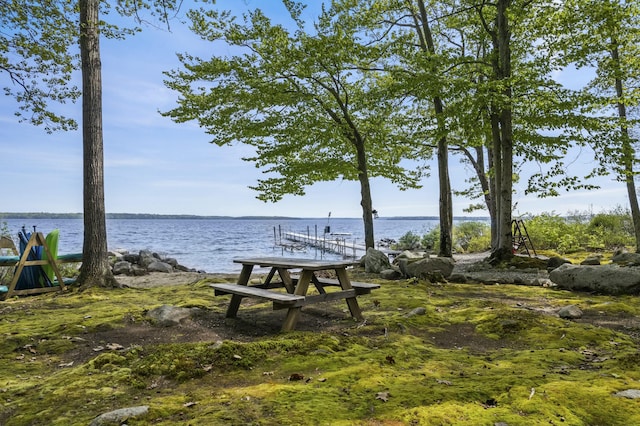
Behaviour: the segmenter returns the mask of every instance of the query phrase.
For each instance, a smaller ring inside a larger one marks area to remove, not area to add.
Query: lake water
[[[126,250],[133,253],[146,249],[177,259],[179,263],[187,267],[208,272],[235,273],[240,271],[241,265],[233,263],[233,258],[255,256],[280,256],[308,258],[339,259],[340,255],[330,254],[311,247],[303,250],[286,251],[277,244],[279,231],[297,232],[322,235],[326,226],[330,226],[332,232],[351,234],[343,236],[347,242],[364,243],[363,223],[361,219],[206,219],[107,219],[108,249],[113,250]],[[60,229],[59,254],[82,252],[83,234],[83,219],[18,219],[0,218],[0,224],[5,222],[15,241],[17,233],[23,225],[29,230],[35,229],[46,234],[55,228]],[[375,240],[396,239],[410,231],[422,236],[439,223],[435,220],[419,219],[387,219],[381,218],[374,221]]]

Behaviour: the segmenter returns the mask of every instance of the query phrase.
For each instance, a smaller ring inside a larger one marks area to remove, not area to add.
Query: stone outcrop
[[[549,278],[560,288],[568,290],[583,291],[614,295],[627,294],[640,294],[640,267],[634,266],[629,266],[625,267],[615,264],[591,266],[592,265],[576,265],[564,264],[550,272]]]
[[[451,276],[451,274],[455,265],[455,261],[451,258],[443,257],[426,257],[419,260],[412,261],[412,262],[406,259],[401,259],[397,262],[399,267],[404,276],[409,277],[413,277],[421,279],[427,279],[431,281],[441,281]]]
[[[430,257],[427,253],[406,251],[401,253],[394,259],[393,264],[390,263],[387,255],[380,251],[370,247],[360,263],[365,267],[365,272],[381,274],[381,278],[386,279],[416,278],[423,279],[427,279],[431,281],[443,281],[450,276],[454,268],[455,262],[452,258],[438,257]]]
[[[196,271],[179,264],[175,258],[163,257],[156,253],[148,250],[142,250],[137,254],[133,254],[126,252],[110,252],[110,257],[112,260],[112,271],[114,275],[142,276],[152,272],[170,273],[173,272],[196,272]]]
[[[379,273],[383,271],[391,268],[391,265],[387,255],[380,251],[370,247],[367,250],[366,254],[363,258],[364,267],[367,273]]]
[[[105,413],[95,418],[90,422],[89,426],[122,425],[129,419],[144,415],[148,413],[149,407],[147,406],[137,406],[124,408]]]
[[[187,318],[189,318],[201,311],[199,308],[184,308],[167,305],[163,305],[147,312],[147,316],[155,321],[160,325],[167,326],[178,324]]]

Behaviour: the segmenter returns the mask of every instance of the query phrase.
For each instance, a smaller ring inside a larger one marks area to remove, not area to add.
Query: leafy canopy
[[[366,46],[360,43],[356,29],[342,24],[335,10],[324,10],[312,27],[299,18],[303,5],[287,1],[292,20],[292,29],[273,23],[259,8],[243,16],[240,23],[227,11],[200,9],[189,12],[194,32],[232,54],[204,59],[187,54],[178,55],[185,70],[167,72],[166,86],[180,93],[179,106],[163,114],[178,122],[196,121],[213,137],[212,142],[221,146],[238,142],[254,147],[255,155],[243,159],[254,163],[267,176],[254,187],[263,201],[277,201],[287,194],[303,195],[305,187],[319,181],[356,180],[363,174],[388,178],[402,188],[415,187],[424,169],[419,162],[402,160],[419,158],[412,142],[413,124],[417,118],[407,114],[406,99],[393,91],[393,79],[377,69],[376,64],[384,59],[384,46]],[[366,169],[358,160],[366,155]]]

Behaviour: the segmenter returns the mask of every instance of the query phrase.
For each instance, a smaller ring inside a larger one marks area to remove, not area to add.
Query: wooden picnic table
[[[236,284],[210,284],[215,290],[215,295],[231,294],[232,297],[225,316],[232,318],[236,317],[242,298],[249,297],[272,301],[274,309],[289,309],[282,327],[283,332],[294,329],[300,315],[301,308],[306,305],[333,300],[345,299],[352,316],[359,320],[364,320],[356,298],[357,295],[370,293],[373,289],[379,288],[378,284],[362,283],[352,283],[345,268],[354,265],[354,261],[335,261],[273,257],[234,259],[234,262],[242,264],[242,270]],[[271,269],[263,284],[249,286],[249,280],[255,266]],[[336,272],[337,280],[318,278],[314,273],[327,270]],[[317,288],[318,294],[311,295],[307,294],[311,283]],[[340,287],[337,291],[326,292],[326,287]],[[286,294],[276,290],[283,287],[287,290]],[[291,273],[291,270],[300,270],[299,275]],[[280,277],[280,281],[275,281],[276,274]]]

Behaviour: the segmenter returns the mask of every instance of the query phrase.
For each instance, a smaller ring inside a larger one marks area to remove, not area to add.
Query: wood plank
[[[256,258],[251,258],[233,259],[234,263],[240,263],[244,265],[253,265],[263,267],[268,267],[292,269],[301,269],[313,271],[338,268],[343,268],[354,265],[359,262],[351,261],[333,261],[310,259],[287,258],[277,257],[258,257]]]
[[[345,290],[326,293],[315,295],[306,296],[305,303],[307,305],[323,302],[352,298],[356,296],[356,289],[351,289],[349,290]]]
[[[356,291],[356,295],[370,294],[371,290],[380,289],[380,284],[361,282],[353,282],[352,280],[351,285]],[[319,278],[318,281],[320,285],[325,286],[340,286],[340,282],[337,279]],[[298,275],[291,275],[292,279],[298,279]]]
[[[299,302],[304,301],[305,297],[303,296],[276,292],[261,288],[246,286],[235,284],[209,284],[215,291],[215,295],[234,294],[244,297],[252,297],[277,302],[280,304],[294,305]]]

